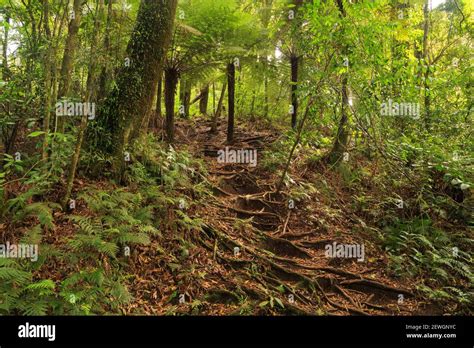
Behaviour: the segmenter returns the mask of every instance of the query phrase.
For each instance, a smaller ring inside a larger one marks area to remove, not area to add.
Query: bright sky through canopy
[[[431,0],[431,4],[430,8],[433,9],[444,3],[447,0]]]

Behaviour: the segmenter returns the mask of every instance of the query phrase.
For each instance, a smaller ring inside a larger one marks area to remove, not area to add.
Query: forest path
[[[218,163],[218,151],[226,148],[224,123],[220,124],[217,135],[210,134],[210,121],[196,118],[192,123],[186,120],[180,120],[181,133],[177,139],[187,144],[195,155],[204,159],[210,172],[207,179],[213,188],[214,196],[194,213],[205,221],[204,233],[201,241],[212,260],[211,280],[205,287],[206,299],[219,304],[233,305],[219,310],[220,314],[245,314],[245,309],[235,303],[250,300],[249,313],[255,314],[255,307],[265,311],[299,314],[411,315],[427,313],[426,303],[416,298],[409,284],[399,279],[393,279],[386,274],[387,262],[385,255],[368,240],[353,231],[353,227],[361,222],[347,215],[346,211],[323,204],[315,194],[297,203],[290,210],[288,195],[275,193],[276,174],[266,170],[260,164],[261,156],[277,138],[277,134],[268,131],[248,130],[249,124],[237,126],[233,143],[229,146],[229,150],[257,149],[259,163],[255,167],[242,163]],[[363,261],[359,263],[355,257],[329,257],[325,255],[326,245],[364,245]]]

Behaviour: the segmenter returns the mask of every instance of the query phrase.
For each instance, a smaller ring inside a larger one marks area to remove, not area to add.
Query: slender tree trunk
[[[426,68],[424,75],[424,80],[423,84],[424,90],[424,98],[425,120],[425,125],[426,129],[429,129],[431,124],[431,112],[430,108],[431,104],[430,91],[429,81],[430,73],[430,65],[428,48],[429,32],[430,28],[429,17],[429,6],[430,0],[426,0],[423,11],[424,11],[423,48],[423,63]]]
[[[186,82],[183,76],[179,81],[179,93],[178,91],[179,102],[180,104],[178,108],[178,116],[182,117],[186,117],[185,112],[185,108],[184,103],[185,105],[185,86]]]
[[[334,164],[338,162],[342,157],[347,148],[348,137],[349,133],[348,129],[348,122],[347,107],[348,103],[347,84],[347,77],[344,77],[342,82],[341,93],[341,116],[334,145],[330,154],[329,163]]]
[[[167,49],[170,42],[177,4],[177,0],[142,0],[139,8],[135,26],[127,48],[127,56],[130,60],[130,66],[123,67],[118,76],[116,95],[111,100],[111,104],[109,108],[109,113],[114,116],[114,120],[117,124],[117,131],[112,134],[112,142],[115,147],[112,169],[117,179],[121,179],[125,165],[124,158],[124,151],[130,140],[129,137],[133,128],[139,127],[142,123],[144,117],[150,110],[157,84],[162,71]]]
[[[235,67],[233,63],[228,63],[227,67],[228,99],[228,117],[227,138],[227,142],[230,143],[233,141],[234,135],[234,129],[235,95]]]
[[[43,22],[46,38],[46,45],[44,57],[44,112],[43,127],[44,135],[42,147],[42,159],[46,160],[48,156],[48,151],[47,153],[50,127],[50,121],[51,113],[50,115],[51,105],[51,81],[52,83],[51,75],[52,63],[51,65],[52,55],[52,50],[51,33],[49,25],[49,0],[43,0]]]
[[[5,8],[5,10],[3,14],[4,18],[4,36],[2,46],[2,72],[3,80],[6,81],[9,79],[9,75],[10,75],[9,71],[8,62],[8,49],[9,33],[10,17],[9,10]]]
[[[175,97],[176,89],[178,81],[178,71],[173,68],[166,68],[165,71],[165,88],[164,93],[166,113],[166,120],[165,124],[166,132],[166,141],[171,145],[174,141],[174,117],[175,101]]]
[[[111,71],[110,66],[111,52],[110,35],[112,27],[113,13],[113,6],[114,0],[108,0],[106,27],[104,38],[104,49],[106,58],[101,71],[99,81],[98,102],[104,99],[107,93],[107,87],[108,83],[111,79]]]
[[[185,113],[186,117],[190,117],[190,109],[191,91],[191,84],[188,80],[186,84],[185,95],[185,104],[184,102],[185,109]]]
[[[208,102],[209,96],[209,84],[206,84],[201,91],[201,96],[199,105],[200,113],[203,115],[207,115]]]
[[[219,97],[218,104],[215,112],[213,116],[212,126],[211,127],[211,131],[212,133],[216,133],[217,131],[217,122],[220,116],[222,108],[224,98],[227,85],[227,83],[228,82],[224,81],[222,87],[221,93]]]
[[[212,85],[212,112],[213,116],[216,110],[215,109],[215,101],[216,95],[215,86],[215,82],[213,82]]]
[[[75,149],[70,166],[66,183],[66,192],[61,202],[64,209],[66,208],[72,191],[73,185],[78,163],[80,158],[80,154],[84,137],[85,129],[86,131],[88,116],[83,114],[80,124],[75,146]],[[88,75],[86,85],[85,103],[91,102],[92,94],[93,96],[96,83],[97,51],[92,46],[88,70]],[[100,25],[103,14],[104,0],[97,0],[96,14],[95,18],[93,36],[91,42],[93,46],[97,40],[98,34],[100,29]]]
[[[291,118],[291,127],[296,130],[297,120],[298,101],[297,94],[298,72],[298,56],[295,55],[297,54],[293,54],[290,56],[291,74],[291,100],[293,112]]]
[[[4,35],[2,45],[2,78],[4,81],[8,81],[10,76],[8,64],[8,50],[9,32],[10,18],[9,11],[5,6],[5,10],[3,14],[4,18],[4,22],[3,29]],[[3,138],[0,141],[0,169],[2,168],[3,162],[4,153],[8,153],[9,147],[10,147],[8,139],[5,139],[5,145],[6,146],[2,147]],[[10,111],[10,101],[6,101],[5,110],[5,116],[9,119]]]
[[[66,39],[65,47],[61,67],[60,78],[58,92],[58,98],[65,98],[69,97],[70,88],[71,84],[74,58],[77,47],[77,36],[82,16],[82,7],[84,3],[84,0],[74,0],[73,5],[73,10],[70,15],[71,16],[68,29],[68,35]],[[64,132],[65,118],[61,116],[58,120],[58,132]]]
[[[289,169],[293,155],[294,152],[300,140],[302,131],[306,120],[314,101],[313,97],[311,97],[306,107],[304,114],[297,131],[297,135],[294,143],[291,149],[284,169],[278,184],[277,186],[276,193],[278,194],[281,190],[283,186],[285,178]]]
[[[180,85],[180,100],[181,104],[180,107],[182,106],[184,110],[184,115],[181,115],[185,118],[188,118],[189,116],[190,103],[191,91],[191,83],[187,80],[183,78],[181,78]]]
[[[264,118],[266,119],[268,116],[269,107],[268,94],[268,89],[267,64],[266,58],[265,56],[264,67]]]
[[[269,108],[268,93],[268,69],[267,52],[265,52],[263,59],[263,76],[264,94],[263,113],[264,119],[268,117]],[[263,27],[267,31],[270,18],[271,20],[273,0],[263,0],[263,8],[261,12],[261,19]]]
[[[250,120],[251,122],[255,122],[255,115],[254,110],[255,106],[256,94],[256,90],[254,89],[253,88],[252,97],[250,112]]]
[[[156,110],[156,117],[157,121],[161,119],[162,115],[162,109],[161,111],[162,105],[162,92],[163,78],[161,75],[158,81],[157,90]],[[158,126],[158,122],[156,125]]]
[[[156,94],[156,98],[155,113],[153,114],[150,113],[148,117],[147,123],[145,125],[146,128],[150,127],[154,129],[158,129],[162,124],[162,112],[161,107],[162,109],[163,87],[163,72],[158,79]]]
[[[348,126],[348,122],[349,120],[347,112],[348,104],[347,81],[347,73],[345,73],[342,79],[341,94],[341,116],[339,124],[335,141],[332,149],[327,158],[327,159],[330,164],[334,164],[338,162],[342,157],[347,148],[348,138],[349,133]],[[343,0],[335,0],[339,10],[340,17],[344,18],[346,14],[343,4]],[[347,53],[347,45],[344,44],[342,51],[344,57]]]
[[[297,125],[298,113],[298,98],[297,94],[298,86],[298,73],[300,61],[298,45],[300,38],[300,29],[303,22],[299,14],[299,10],[302,5],[304,0],[293,0],[292,2],[294,6],[295,18],[291,20],[292,24],[289,26],[292,30],[292,35],[293,37],[291,45],[290,56],[290,62],[291,74],[290,78],[291,88],[291,103],[292,107],[291,122],[291,126],[293,130],[296,130]]]

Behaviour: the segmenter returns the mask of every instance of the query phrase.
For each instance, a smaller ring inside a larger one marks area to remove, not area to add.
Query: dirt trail
[[[369,242],[355,236],[351,229],[352,223],[342,210],[326,206],[315,197],[290,207],[289,198],[284,194],[275,195],[276,175],[264,170],[258,164],[255,168],[247,164],[221,163],[217,161],[218,150],[226,148],[224,129],[218,129],[218,135],[210,134],[210,121],[199,119],[192,125],[179,125],[184,129],[181,140],[189,145],[196,155],[204,158],[209,170],[208,180],[213,187],[214,198],[196,213],[206,221],[205,238],[201,241],[212,255],[213,260],[224,268],[227,274],[219,281],[220,285],[207,289],[214,301],[227,303],[245,297],[253,300],[264,310],[301,314],[406,315],[423,314],[425,303],[418,302],[408,284],[392,279],[385,274],[386,260]],[[259,159],[277,136],[267,131],[243,131],[237,126],[234,142],[229,149],[257,149]],[[325,246],[334,243],[343,244],[365,244],[364,262],[359,262],[354,258],[330,258],[325,256]]]
[[[294,200],[294,207],[290,208],[288,193],[275,194],[276,174],[264,169],[261,163],[265,153],[277,138],[277,132],[259,131],[255,125],[249,133],[247,125],[237,126],[233,145],[226,145],[224,124],[220,124],[217,135],[210,134],[210,122],[203,119],[179,120],[178,147],[186,146],[195,156],[204,159],[209,173],[202,176],[212,188],[214,194],[186,213],[193,218],[201,218],[204,222],[203,230],[172,236],[144,248],[132,264],[132,273],[136,276],[131,285],[135,300],[123,313],[226,315],[252,314],[256,315],[283,314],[336,315],[407,315],[440,314],[442,310],[416,297],[413,285],[403,280],[393,278],[386,274],[387,258],[370,237],[360,232],[361,220],[350,213],[334,188],[335,193],[325,200],[322,194],[307,194],[303,200]],[[257,149],[258,161],[255,167],[242,163],[218,163],[217,152],[227,146],[231,149]],[[364,245],[364,259],[359,263],[356,258],[326,257],[326,245],[334,243],[352,245]],[[292,175],[295,179],[294,185],[302,184],[308,175]],[[183,243],[190,246],[187,257],[180,256]],[[186,300],[179,303],[180,294]],[[157,248],[168,252],[156,252]]]

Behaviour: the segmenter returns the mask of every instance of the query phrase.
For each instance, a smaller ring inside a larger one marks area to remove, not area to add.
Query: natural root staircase
[[[321,253],[325,246],[334,240],[321,237],[321,231],[298,231],[298,226],[292,227],[294,220],[305,219],[304,211],[298,212],[298,216],[291,216],[292,212],[286,208],[287,197],[283,194],[274,194],[275,188],[269,173],[241,164],[218,164],[215,157],[219,146],[216,138],[214,143],[206,145],[203,151],[210,168],[210,175],[207,179],[215,192],[214,199],[205,206],[200,214],[205,217],[204,233],[199,240],[212,254],[215,261],[224,265],[230,274],[225,280],[227,290],[211,289],[214,298],[238,299],[243,296],[255,300],[255,307],[270,300],[274,311],[281,313],[306,314],[353,314],[358,315],[389,314],[406,314],[412,311],[415,302],[413,292],[402,288],[390,285],[376,279],[369,270],[359,273],[350,272],[343,266],[336,267],[329,265],[328,259]],[[251,142],[259,147],[260,151],[264,150],[262,139],[275,138],[264,134],[253,134],[246,138],[239,136],[233,146],[244,148]],[[403,306],[397,301],[401,295],[405,301]],[[280,306],[274,303],[273,299],[279,299]]]

